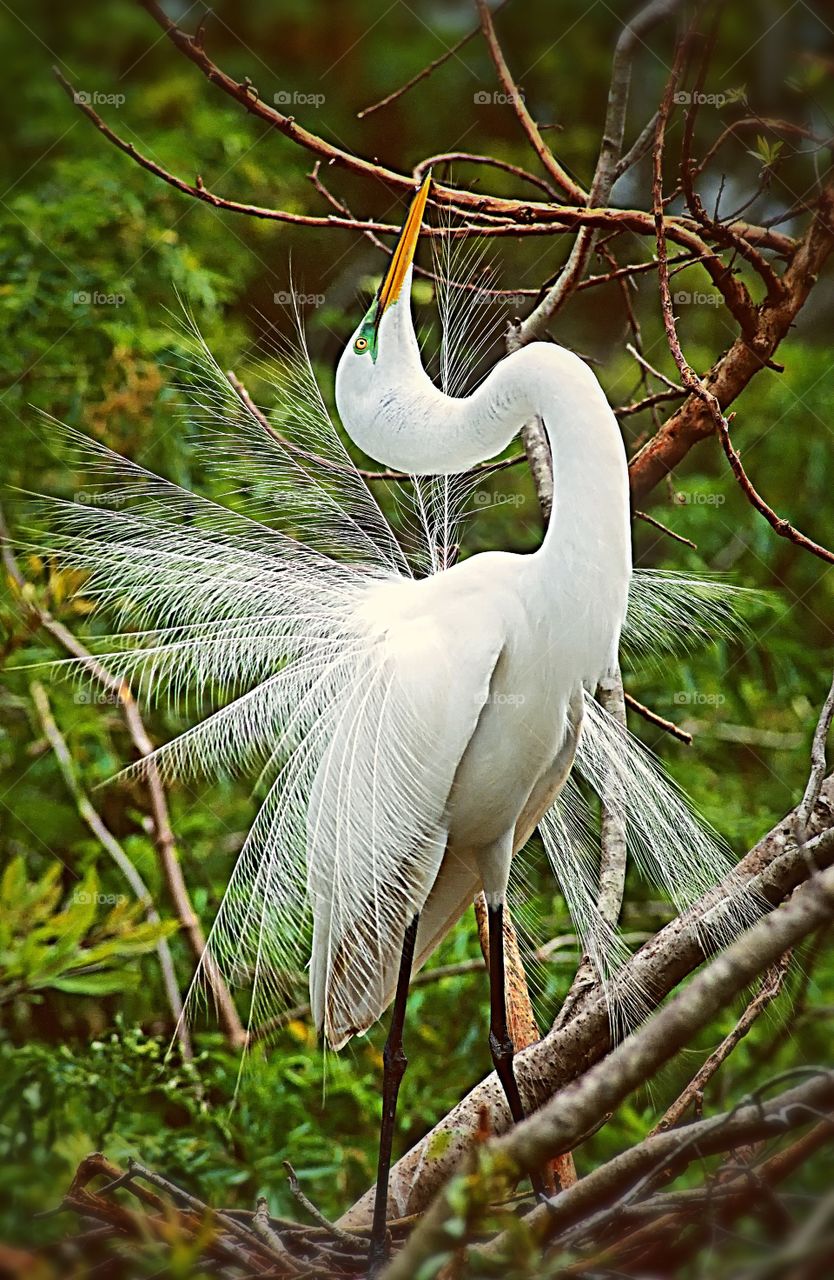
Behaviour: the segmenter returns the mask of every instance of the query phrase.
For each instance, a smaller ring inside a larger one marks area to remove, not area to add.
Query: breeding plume
[[[501,360],[469,396],[457,396],[454,306],[446,304],[440,387],[424,371],[409,304],[412,264],[429,190],[428,179],[415,198],[385,279],[338,362],[335,399],[345,432],[373,460],[414,476],[405,548],[352,463],[330,418],[305,352],[284,353],[278,367],[278,407],[268,417],[232,386],[194,333],[200,368],[197,415],[208,434],[204,456],[231,481],[223,504],[197,496],[94,443],[67,432],[101,494],[81,502],[51,502],[54,534],[47,551],[89,571],[83,590],[118,620],[121,640],[104,646],[110,664],[144,696],[221,700],[221,706],[154,754],[167,776],[259,768],[263,801],[210,934],[210,959],[229,979],[252,986],[252,1018],[268,1016],[309,960],[310,995],[317,1025],[335,1049],[366,1030],[395,1002],[385,1059],[383,1115],[372,1259],[383,1258],[393,1117],[405,1062],[402,1040],[409,979],[480,893],[487,897],[490,949],[490,1047],[514,1120],[523,1116],[505,1010],[502,918],[513,860],[538,826],[583,944],[605,982],[620,961],[617,935],[597,910],[594,858],[581,832],[588,804],[570,776],[572,768],[621,814],[632,854],[682,909],[726,872],[725,854],[695,820],[650,757],[592,698],[600,681],[617,668],[621,646],[641,656],[713,636],[727,619],[727,588],[681,577],[632,573],[626,459],[617,422],[592,371],[576,354],[538,342]],[[553,456],[556,501],[546,534],[535,554],[483,553],[446,567],[472,468],[498,454],[533,415],[543,422]]]

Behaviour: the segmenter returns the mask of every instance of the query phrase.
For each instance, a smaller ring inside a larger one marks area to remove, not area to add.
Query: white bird
[[[197,336],[204,381],[199,404],[213,426],[206,457],[246,486],[246,513],[236,492],[222,505],[196,496],[70,431],[66,435],[103,489],[76,502],[52,502],[54,537],[45,550],[90,571],[82,591],[116,614],[127,640],[107,661],[142,694],[230,696],[226,705],[163,747],[152,757],[168,776],[260,766],[266,796],[237,864],[209,940],[209,961],[230,979],[253,985],[252,1016],[266,1013],[294,980],[309,948],[311,1000],[317,1026],[336,1049],[371,1026],[394,1000],[385,1060],[382,1133],[371,1251],[373,1267],[384,1257],[389,1165],[397,1094],[405,1065],[402,1037],[409,980],[483,889],[488,906],[491,998],[490,1047],[513,1118],[523,1116],[505,1010],[502,918],[513,859],[538,825],[585,946],[604,978],[619,960],[617,936],[597,910],[593,860],[579,835],[583,800],[569,778],[574,763],[602,796],[621,796],[631,852],[682,909],[727,872],[726,852],[694,819],[647,753],[602,712],[592,695],[600,680],[617,669],[621,637],[638,651],[664,651],[727,628],[727,588],[682,577],[632,574],[626,457],[618,425],[593,372],[576,354],[547,342],[533,344],[501,360],[471,395],[460,399],[435,386],[423,368],[409,307],[412,264],[429,190],[428,178],[413,203],[383,284],[338,363],[335,398],[346,433],[372,459],[419,477],[453,477],[500,453],[527,420],[538,415],[548,435],[555,473],[555,505],[542,546],[532,555],[485,552],[444,569],[435,534],[449,545],[456,480],[414,480],[418,514],[427,528],[428,575],[418,578],[330,421],[306,354],[283,357],[278,413],[269,426],[247,397],[237,397]]]

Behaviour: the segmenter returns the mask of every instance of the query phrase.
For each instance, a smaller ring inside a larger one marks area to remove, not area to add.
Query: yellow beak
[[[431,175],[427,174],[419,191],[414,198],[392,257],[389,268],[378,295],[378,318],[381,318],[388,306],[398,300],[406,273],[413,260],[416,249],[431,181]]]

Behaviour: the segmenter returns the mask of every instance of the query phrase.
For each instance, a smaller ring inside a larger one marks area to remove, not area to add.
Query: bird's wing
[[[416,913],[421,912],[436,880],[446,847],[448,799],[458,767],[477,726],[504,640],[498,616],[468,613],[462,600],[448,601],[446,611],[412,609],[412,601],[422,584],[409,584],[403,611],[397,603],[371,646],[357,664],[352,685],[336,715],[317,771],[308,812],[308,891],[313,911],[313,942],[310,969],[311,1001],[317,1024],[335,1047],[368,1028],[386,1007],[394,990],[405,928]]]
[[[428,898],[421,913],[415,949],[414,970],[419,970],[473,902],[481,888],[480,871],[474,856],[467,858],[465,852],[447,850]],[[582,698],[577,696],[572,706],[566,739],[551,767],[534,788],[517,822],[513,845],[514,856],[521,852],[541,820],[554,803],[564,787],[572,767],[578,739],[582,714]],[[393,997],[396,972],[389,975],[390,986],[388,1001]]]

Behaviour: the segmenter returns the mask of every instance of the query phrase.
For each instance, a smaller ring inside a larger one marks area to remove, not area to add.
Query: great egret
[[[557,797],[572,766],[583,710],[582,694],[614,671],[627,607],[631,564],[627,464],[619,426],[592,371],[576,354],[548,343],[534,343],[499,362],[470,398],[452,398],[434,386],[423,368],[409,303],[412,263],[431,180],[427,177],[412,205],[382,287],[338,362],[336,403],[346,432],[369,456],[390,467],[420,475],[460,473],[500,453],[530,417],[539,416],[547,433],[557,484],[554,508],[541,548],[533,554],[482,553],[419,583],[398,585],[376,595],[370,623],[379,637],[379,661],[390,669],[389,698],[420,726],[432,758],[421,774],[427,829],[396,930],[389,938],[385,992],[394,977],[394,954],[400,952],[391,1032],[385,1047],[384,1104],[375,1239],[382,1230],[396,1095],[405,1066],[401,1037],[413,960],[434,946],[460,905],[459,884],[484,890],[487,907],[490,968],[490,1050],[514,1120],[523,1118],[507,1021],[504,990],[503,915],[513,854]],[[365,1027],[378,1010],[345,995],[341,939],[334,941],[325,910],[315,931],[310,977],[317,1021],[336,1042]],[[332,805],[332,793],[325,785],[316,803]]]
[[[727,872],[726,852],[695,820],[647,753],[598,707],[592,690],[617,663],[621,637],[633,650],[663,652],[726,629],[728,590],[717,583],[631,571],[626,461],[617,423],[592,370],[568,350],[538,342],[502,360],[470,396],[457,398],[435,387],[423,370],[409,302],[412,263],[429,189],[428,178],[414,201],[383,284],[339,361],[335,395],[345,430],[379,462],[415,473],[416,513],[427,535],[420,577],[346,451],[328,415],[306,352],[285,354],[279,366],[279,408],[270,421],[232,387],[194,331],[203,384],[197,399],[211,429],[205,459],[246,488],[221,504],[197,496],[69,430],[63,435],[90,470],[91,484],[76,502],[50,501],[54,534],[41,549],[89,572],[82,591],[117,616],[122,642],[106,659],[140,694],[228,698],[225,705],[153,754],[160,769],[171,777],[260,765],[265,795],[212,929],[207,960],[231,980],[252,983],[252,1019],[268,1013],[310,955],[310,992],[317,1025],[336,1049],[371,1026],[394,1000],[385,1058],[382,1127],[371,1252],[374,1267],[384,1255],[389,1170],[397,1094],[405,1066],[402,1037],[409,980],[483,887],[488,905],[490,948],[490,1047],[513,1118],[522,1117],[504,998],[502,917],[512,859],[538,825],[584,945],[604,978],[617,966],[618,937],[597,910],[593,858],[582,838],[584,799],[569,777],[573,765],[602,796],[619,798],[631,852],[681,909]],[[444,569],[459,490],[454,474],[496,454],[534,413],[545,422],[557,476],[554,511],[541,549],[528,557],[490,551]]]

